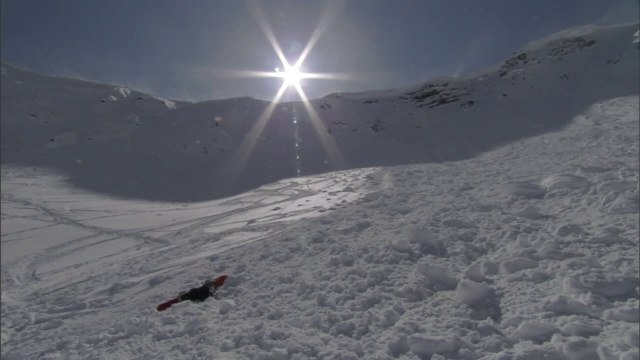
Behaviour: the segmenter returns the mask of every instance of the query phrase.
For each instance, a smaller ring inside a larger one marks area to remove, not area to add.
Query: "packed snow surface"
[[[1,355],[3,359],[530,359],[639,359],[639,92],[613,73],[592,79],[590,86],[625,87],[626,96],[599,97],[551,131],[543,118],[515,141],[500,143],[465,156],[442,159],[450,150],[441,139],[440,161],[390,166],[373,166],[281,179],[231,196],[198,202],[156,201],[112,195],[76,187],[58,167],[25,166],[30,156],[71,146],[90,149],[71,127],[48,146],[30,153],[4,144],[5,135],[20,137],[11,146],[29,144],[29,133],[5,134],[5,119],[18,116],[18,108],[35,114],[36,110],[17,106],[3,111]],[[506,101],[501,95],[489,105],[450,106],[445,100],[435,110],[379,97],[369,112],[360,104],[318,102],[357,119],[344,125],[350,131],[362,119],[383,110],[389,120],[397,113],[397,122],[413,120],[404,111],[409,107],[428,116],[465,113],[476,124],[486,122],[482,135],[509,131],[502,122],[483,117],[503,113],[489,110]],[[230,276],[215,298],[199,304],[180,303],[164,312],[156,312],[155,306],[222,273]],[[392,137],[372,144],[397,144],[403,156],[421,148],[414,130],[385,130],[381,125],[363,139],[354,135],[351,148],[367,145],[370,137]],[[638,25],[616,28],[624,51],[610,53],[621,74],[628,72],[638,84],[637,49],[631,42]],[[498,70],[484,75],[500,95],[505,85],[523,93],[531,82],[521,82],[522,73],[500,76]],[[528,92],[527,117],[565,111],[546,107],[544,81],[536,82],[541,91]],[[612,47],[614,42],[590,46],[590,39],[562,43],[562,57],[588,58],[590,49]],[[6,96],[5,75],[13,69],[3,70],[3,100],[22,101],[19,91]],[[612,37],[610,29],[592,29],[583,36]],[[559,60],[538,64],[547,73],[556,74]],[[114,100],[133,96],[131,90],[115,89]],[[169,101],[161,111],[175,111],[187,105]],[[126,153],[110,154],[128,170]],[[72,112],[73,103],[59,104],[63,112]],[[500,71],[512,71],[515,63],[507,62]],[[512,85],[502,83],[503,76],[514,76]],[[5,149],[18,160],[6,162]],[[511,103],[512,119],[520,117]],[[53,84],[71,81],[51,79]]]

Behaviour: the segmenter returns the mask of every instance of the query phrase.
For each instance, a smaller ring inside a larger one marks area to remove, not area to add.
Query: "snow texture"
[[[438,80],[408,89],[358,94],[333,94],[310,103],[318,119],[307,118],[302,103],[274,104],[271,120],[259,131],[260,113],[270,105],[253,99],[234,99],[193,104],[152,98],[134,90],[33,74],[2,63],[2,228],[1,359],[433,359],[638,359],[639,287],[639,100],[638,49],[630,44],[639,24],[569,30],[525,47],[501,65],[471,78]],[[221,273],[230,276],[216,297],[199,304],[181,303],[161,313],[155,306]]]

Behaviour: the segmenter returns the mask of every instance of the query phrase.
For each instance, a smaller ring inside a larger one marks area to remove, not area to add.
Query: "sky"
[[[284,67],[272,43],[277,43],[288,62],[292,64],[309,48],[300,69],[305,73],[331,74],[330,78],[303,78],[300,85],[307,97],[318,98],[333,92],[347,92],[406,87],[441,76],[459,76],[499,63],[526,43],[568,28],[592,23],[604,25],[622,22],[638,21],[639,0],[488,0],[484,1],[468,0],[442,1],[432,0],[294,0],[246,1],[194,0],[188,2],[167,0],[107,1],[62,0],[57,1],[19,0],[1,0],[1,61],[45,74],[68,76],[99,82],[125,86],[174,100],[198,101],[247,96],[267,100],[273,100],[282,83],[282,78],[255,76],[249,72],[273,72]],[[294,88],[288,88],[281,100],[298,100],[300,95]]]

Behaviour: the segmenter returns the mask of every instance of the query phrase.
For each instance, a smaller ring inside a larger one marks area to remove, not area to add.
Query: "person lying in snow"
[[[193,288],[186,292],[180,293],[178,297],[161,304],[157,307],[157,311],[163,311],[170,307],[174,304],[184,301],[190,301],[195,303],[199,303],[204,301],[208,298],[215,295],[215,292],[223,285],[227,278],[227,275],[223,275],[213,280],[208,282],[204,282],[202,286],[197,288]]]
[[[216,289],[210,284],[205,284],[202,286],[197,288],[193,288],[186,292],[182,292],[178,297],[179,301],[191,301],[197,303],[201,302],[205,300],[209,297],[214,295]]]

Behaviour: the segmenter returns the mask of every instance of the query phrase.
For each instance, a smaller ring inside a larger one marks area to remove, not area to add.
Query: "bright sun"
[[[300,53],[299,57],[293,65],[289,64],[262,10],[258,1],[246,1],[258,24],[271,44],[282,66],[275,68],[273,72],[261,71],[239,71],[243,76],[272,78],[278,77],[283,79],[282,85],[257,119],[251,129],[244,137],[241,143],[225,163],[225,171],[221,177],[222,183],[232,183],[246,165],[258,140],[268,123],[272,118],[283,97],[291,87],[295,89],[306,111],[308,120],[316,134],[326,154],[325,164],[331,164],[332,168],[339,169],[347,169],[347,163],[333,139],[328,133],[323,122],[307,97],[300,83],[302,79],[349,79],[340,74],[318,73],[308,73],[300,71],[301,66],[330,23],[331,17],[339,14],[345,0],[337,1],[330,2],[307,44]],[[300,164],[300,156],[297,150],[300,145],[296,140],[295,144],[296,148],[295,167],[297,176],[301,175]],[[294,109],[289,111],[295,112],[297,104],[290,108],[286,107],[280,109]],[[293,118],[293,124],[298,124],[298,119],[294,113]]]
[[[284,70],[277,68],[275,69],[278,74],[278,76],[283,78],[284,82],[283,86],[292,86],[297,87],[299,84],[302,77],[302,73],[296,68],[292,66],[285,66]]]

